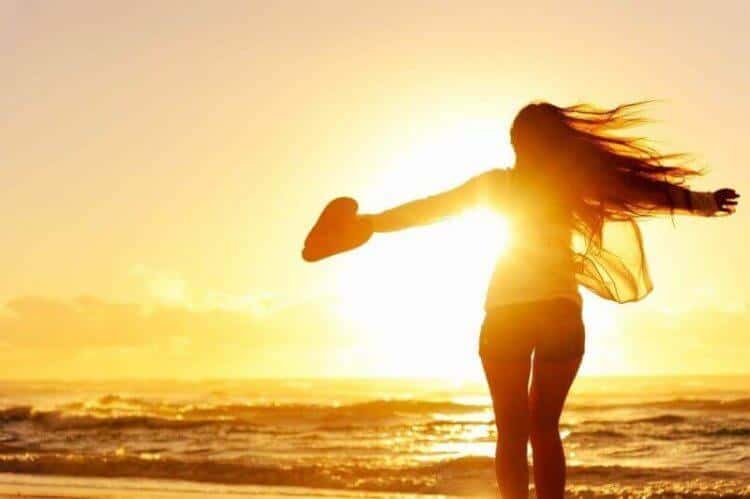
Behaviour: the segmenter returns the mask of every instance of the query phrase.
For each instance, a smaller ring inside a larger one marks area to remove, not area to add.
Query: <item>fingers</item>
[[[723,197],[739,197],[739,195],[734,189],[728,188],[724,188],[717,190],[715,193]]]
[[[723,188],[716,191],[716,195],[719,206],[719,210],[724,213],[731,214],[735,212],[738,204],[738,200],[740,196],[734,189],[728,188]]]
[[[738,203],[736,200],[725,200],[721,203],[720,207],[720,211],[728,213],[734,213],[736,210]]]

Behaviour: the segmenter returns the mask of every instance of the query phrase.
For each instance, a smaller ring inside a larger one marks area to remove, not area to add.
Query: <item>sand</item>
[[[90,478],[54,476],[46,476],[0,473],[0,499],[10,498],[37,499],[81,498],[92,499],[175,499],[179,498],[194,499],[293,499],[309,497],[324,499],[375,499],[396,498],[403,499],[426,498],[443,498],[448,496],[404,494],[394,494],[356,491],[345,491],[311,488],[270,486],[230,486],[226,485],[143,479],[101,478]]]

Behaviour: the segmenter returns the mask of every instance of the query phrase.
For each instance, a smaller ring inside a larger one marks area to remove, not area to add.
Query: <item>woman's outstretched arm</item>
[[[629,198],[648,211],[655,213],[676,214],[685,214],[703,216],[713,216],[721,214],[730,214],[734,212],[738,203],[739,194],[731,188],[725,188],[710,192],[693,191],[685,187],[664,182],[655,182],[645,180],[635,185],[628,185]]]
[[[453,189],[435,195],[409,202],[377,214],[360,215],[368,220],[372,225],[374,232],[389,232],[432,223],[461,212],[478,205],[490,203],[497,192],[506,182],[507,170],[495,169],[473,177],[463,184]]]

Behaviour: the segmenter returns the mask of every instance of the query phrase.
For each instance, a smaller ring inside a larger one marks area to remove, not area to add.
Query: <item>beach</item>
[[[43,476],[0,474],[0,498],[49,499],[63,498],[104,499],[173,499],[187,497],[194,499],[211,499],[223,497],[230,499],[250,498],[255,499],[290,499],[308,497],[316,497],[322,499],[384,499],[389,498],[412,499],[418,496],[410,494],[392,494],[365,492],[351,492],[321,489],[275,486],[230,486],[215,484],[197,484],[189,482],[148,480],[85,478],[74,478],[59,476]],[[438,496],[418,495],[424,499],[444,497]]]
[[[496,433],[490,403],[484,383],[443,380],[329,380],[129,381],[85,382],[6,382],[0,384],[0,492],[6,496],[119,497],[318,497],[489,497],[494,491],[493,459]],[[750,378],[746,377],[640,377],[582,378],[576,381],[560,427],[568,455],[569,497],[750,497]]]

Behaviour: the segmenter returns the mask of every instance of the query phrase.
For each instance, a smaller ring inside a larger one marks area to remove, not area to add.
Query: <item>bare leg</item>
[[[529,430],[528,384],[530,369],[530,358],[524,360],[496,361],[483,359],[483,365],[492,398],[498,436],[495,463],[497,480],[501,495],[505,499],[527,499],[529,476],[527,454]]]
[[[530,414],[530,435],[533,452],[534,468],[534,479],[537,499],[562,499],[564,495],[566,472],[565,456],[559,432],[559,419],[569,390],[574,380],[581,362],[581,356],[568,360],[534,360],[533,374],[529,400]]]

